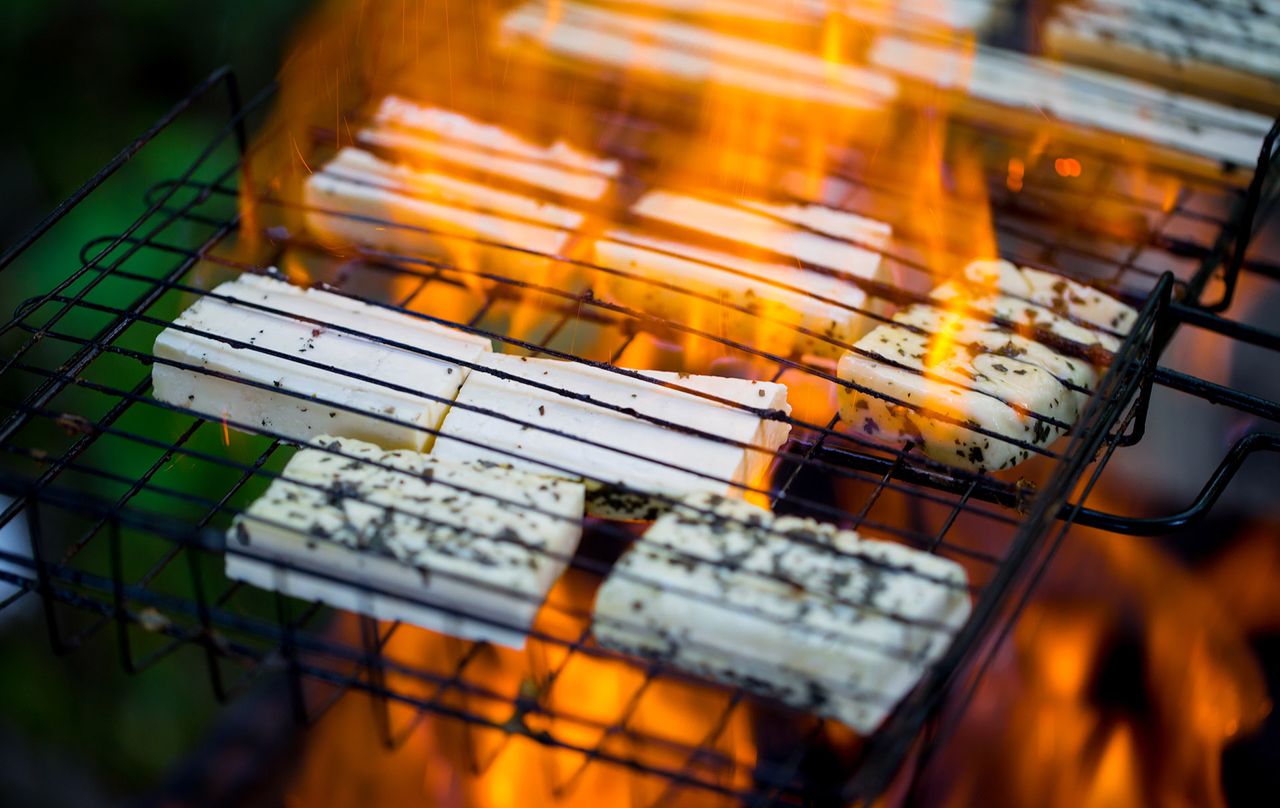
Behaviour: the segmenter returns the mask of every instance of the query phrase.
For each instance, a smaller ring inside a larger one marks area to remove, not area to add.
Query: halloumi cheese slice
[[[972,261],[964,268],[961,279],[950,285],[944,285],[945,292],[935,291],[933,296],[944,301],[955,296],[957,286],[994,291],[1046,309],[1062,318],[1071,318],[1096,334],[1089,336],[1078,330],[1062,335],[1086,345],[1095,343],[1113,351],[1120,343],[1115,337],[1129,333],[1137,317],[1136,310],[1116,299],[1093,288],[1052,273],[1028,267],[1018,267],[1005,259]],[[1046,319],[1041,313],[1038,319]]]
[[[457,362],[474,362],[492,349],[487,339],[321,290],[300,288],[272,278],[245,274],[201,297],[158,336],[153,350],[158,361],[152,371],[154,394],[159,401],[193,410],[210,419],[221,419],[302,442],[323,434],[337,434],[372,441],[388,448],[426,448],[469,371]],[[381,380],[425,394],[390,388]]]
[[[790,412],[784,385],[739,379],[644,370],[641,379],[579,362],[492,354],[479,361],[493,372],[472,372],[443,424],[432,454],[453,461],[486,460],[587,481],[589,511],[592,515],[632,519],[651,519],[665,507],[665,500],[701,490],[729,496],[744,496],[744,486],[755,486],[791,428],[785,420],[762,417],[762,411],[784,418]]]
[[[228,533],[227,577],[385,620],[400,620],[453,636],[521,648],[537,612],[580,540],[584,491],[580,483],[482,462],[455,464],[410,451],[387,451],[360,441],[323,436],[296,454],[266,492],[235,520]]]
[[[558,2],[550,6],[532,1],[506,14],[500,25],[501,42],[505,47],[532,46],[569,61],[590,64],[596,70],[602,65],[701,86],[705,84],[742,89],[755,94],[793,101],[819,103],[842,109],[876,111],[883,109],[898,93],[895,80],[881,72],[847,64],[835,64],[815,54],[658,17],[620,12],[573,2]]]
[[[450,164],[468,171],[474,177],[502,177],[578,199],[597,201],[606,195],[621,172],[621,164],[615,160],[599,158],[579,150],[560,139],[548,147],[532,143],[498,126],[481,123],[454,111],[419,105],[395,95],[383,99],[369,126],[358,133],[358,141],[393,153],[415,165],[437,165],[436,170],[447,171]]]
[[[399,256],[474,255],[480,251],[517,265],[531,259],[523,250],[558,256],[585,218],[582,213],[519,194],[500,190],[435,171],[419,171],[407,166],[388,162],[366,151],[350,147],[342,149],[324,168],[307,178],[304,191],[307,228],[326,242],[363,244]],[[512,245],[519,250],[504,250],[500,245]]]
[[[854,214],[817,205],[781,204],[749,199],[719,201],[658,189],[644,195],[631,209],[640,218],[638,231],[610,231],[595,243],[596,263],[617,272],[598,273],[600,293],[609,300],[774,354],[837,357],[872,326],[867,317],[886,314],[886,304],[857,284],[859,279],[874,283],[891,281],[881,254],[892,233],[888,225]],[[649,221],[686,231],[686,236],[651,235],[644,226]],[[809,269],[809,264],[829,267],[847,278]],[[704,234],[715,239],[714,249],[696,243]],[[752,253],[768,254],[768,258],[751,258]]]
[[[667,665],[842,722],[863,733],[873,731],[946,648],[970,612],[966,573],[957,563],[889,542],[864,540],[854,532],[799,517],[778,517],[747,503],[704,493],[692,496],[665,514],[623,555],[598,592],[592,630],[600,645]]]
[[[1261,111],[1273,110],[1280,93],[1280,63],[1274,45],[1280,35],[1280,7],[1260,2],[1227,2],[1201,3],[1190,0],[1084,0],[1054,7],[1053,16],[1046,21],[1042,32],[1045,55],[1145,77],[1183,91],[1192,90],[1204,96],[1245,102]]]
[[[835,359],[870,328],[867,315],[882,308],[866,292],[852,283],[798,266],[759,261],[680,242],[616,230],[595,243],[596,263],[619,273],[598,272],[598,295],[607,300],[772,354],[786,356],[807,354]]]
[[[1100,374],[1088,360],[1064,354],[1031,338],[1032,328],[1018,334],[1017,326],[1032,326],[1084,346],[1114,350],[1120,340],[1106,328],[1130,328],[1137,315],[1131,308],[1099,292],[1052,275],[993,262],[974,262],[964,271],[964,280],[939,286],[933,296],[951,308],[913,305],[862,338],[839,362],[837,376],[864,389],[842,388],[839,392],[841,419],[852,429],[882,441],[898,444],[911,440],[925,456],[954,467],[981,472],[1008,468],[1032,457],[1033,447],[1046,448],[1080,418]],[[980,318],[986,312],[1014,323],[1014,331]],[[1022,294],[1017,297],[996,290]]]
[[[889,225],[851,213],[816,205],[777,204],[753,200],[719,201],[666,190],[655,190],[644,195],[633,205],[632,212],[642,217],[760,250],[831,269],[856,278],[887,282],[889,278],[881,254],[892,235]]]
[[[875,29],[969,31],[980,29],[998,12],[999,0],[949,0],[939,3],[869,3],[858,0],[835,2],[828,0],[629,0],[628,4],[684,15],[772,24],[764,31],[772,31],[774,26],[787,24],[800,25],[809,30],[819,30],[822,26],[845,20]]]
[[[1272,124],[1271,117],[1164,89],[1123,76],[992,47],[979,47],[896,36],[881,36],[868,51],[871,65],[935,89],[957,90],[965,97],[959,107],[963,113],[989,120],[995,112],[991,105],[1018,113],[1001,122],[1043,131],[1047,122],[1063,124],[1074,139],[1101,142],[1110,150],[1115,148],[1115,136],[1138,139],[1175,152],[1171,154],[1147,151],[1143,155],[1217,177],[1222,175],[1222,165],[1252,168],[1256,163],[1261,142]],[[923,98],[936,105],[937,91],[931,90]],[[1240,172],[1246,182],[1250,173]]]

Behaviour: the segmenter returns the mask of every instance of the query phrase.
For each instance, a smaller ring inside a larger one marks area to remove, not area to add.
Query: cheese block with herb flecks
[[[358,133],[360,144],[378,148],[408,162],[448,173],[462,171],[464,176],[481,180],[491,177],[509,180],[573,198],[595,201],[607,195],[622,170],[617,160],[599,158],[576,149],[564,141],[556,141],[550,147],[532,143],[498,126],[479,122],[454,111],[420,105],[396,96],[388,96],[382,101],[369,126]]]
[[[435,171],[417,170],[406,165],[392,163],[363,150],[343,148],[334,159],[308,178],[304,186],[307,228],[326,243],[366,245],[401,257],[475,255],[479,253],[521,266],[535,259],[524,251],[558,255],[584,220],[582,213],[530,197]],[[501,245],[510,245],[518,249],[504,249]]]
[[[1280,35],[1280,7],[1268,2],[1197,2],[1193,0],[1081,0],[1056,6],[1042,33],[1046,55],[1138,76],[1181,90],[1274,112],[1280,95],[1280,63],[1274,45]]]
[[[1085,337],[1077,332],[1071,338],[1086,345],[1096,342],[1111,350],[1118,346],[1117,336],[1123,336],[1130,331],[1137,317],[1136,310],[1113,297],[1088,286],[1052,273],[1027,267],[1019,267],[1006,260],[979,260],[968,263],[957,284],[970,289],[988,290],[1034,304],[1051,312],[1061,318],[1068,318],[1099,334]],[[935,292],[934,297],[945,300],[956,295],[953,291]],[[1102,339],[1107,334],[1112,339]]]
[[[897,83],[886,74],[857,65],[836,63],[815,54],[678,21],[647,15],[626,13],[577,2],[529,3],[514,9],[502,19],[499,29],[500,45],[510,51],[530,52],[539,57],[549,55],[599,76],[601,67],[623,69],[638,79],[657,78],[665,89],[681,85],[730,87],[764,97],[786,101],[828,105],[843,110],[880,111],[897,96]],[[879,116],[867,115],[867,127],[880,122]],[[643,102],[644,92],[635,100]]]
[[[540,605],[572,555],[581,536],[583,485],[484,462],[454,464],[410,451],[387,451],[360,441],[323,436],[296,454],[266,492],[235,520],[228,534],[227,575],[234,579],[386,620],[400,620],[454,636],[520,647]]]
[[[747,503],[699,493],[665,514],[624,554],[597,593],[592,632],[602,646],[670,666],[848,724],[860,732],[871,732],[919,679],[929,664],[941,655],[970,612],[966,572],[956,563],[893,543],[863,540],[855,533],[809,519],[776,516]]]
[[[870,328],[868,314],[881,308],[864,290],[851,283],[797,266],[754,260],[693,245],[616,230],[595,243],[596,263],[617,272],[598,272],[598,293],[603,299],[715,335],[766,353],[785,356],[806,354],[835,359]]]
[[[665,499],[702,491],[742,497],[759,479],[790,432],[785,386],[775,383],[647,370],[620,372],[579,362],[492,354],[480,361],[492,372],[472,372],[442,426],[432,455],[455,461],[486,460],[587,481],[589,511],[592,515],[628,519],[651,519],[666,507]]]
[[[964,280],[940,286],[934,294],[941,306],[915,305],[894,316],[894,323],[876,327],[839,361],[838,376],[862,389],[840,389],[840,415],[849,429],[899,447],[909,440],[924,456],[960,469],[982,472],[1010,468],[1046,448],[1081,417],[1099,373],[1089,361],[1031,339],[1038,329],[1089,348],[1115,349],[1119,338],[1092,321],[1099,320],[1128,329],[1135,317],[1130,308],[1098,292],[1046,273],[977,261],[964,272]],[[994,313],[1013,324],[1012,329],[981,318]],[[1006,290],[1020,297],[992,290]]]
[[[886,224],[854,214],[816,205],[778,204],[752,200],[715,200],[664,190],[646,193],[631,209],[638,216],[692,231],[691,241],[700,233],[750,249],[760,250],[834,270],[857,279],[888,282],[890,278],[881,253],[889,241],[892,229]]]
[[[337,434],[372,441],[388,448],[420,449],[431,444],[432,434],[468,373],[460,362],[473,362],[491,350],[489,340],[419,318],[317,289],[303,289],[280,280],[245,274],[201,297],[156,338],[152,374],[155,398],[209,417],[301,442],[323,434]]]
[[[890,35],[877,38],[868,52],[871,64],[921,84],[920,100],[936,105],[937,89],[957,91],[950,99],[964,115],[989,121],[1003,108],[1007,113],[1000,124],[1043,132],[1047,128],[1074,141],[1114,149],[1117,136],[1158,147],[1143,153],[1145,158],[1218,178],[1226,165],[1251,169],[1256,163],[1260,144],[1271,126],[1271,117],[1165,89],[1135,79],[998,48],[939,42]],[[1245,182],[1252,172],[1236,172]]]

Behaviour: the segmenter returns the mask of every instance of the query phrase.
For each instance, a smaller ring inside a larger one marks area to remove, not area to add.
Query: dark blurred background
[[[0,132],[0,252],[13,243],[211,71],[223,64],[233,64],[248,95],[272,80],[291,32],[314,0],[3,0],[0,4],[0,107],[5,113]],[[0,804],[93,806],[118,803],[151,791],[206,733],[216,707],[199,656],[184,654],[137,677],[122,672],[111,632],[98,632],[90,647],[66,658],[51,655],[34,595],[0,617]],[[144,180],[173,174],[168,167],[186,164],[219,121],[210,108],[184,120],[176,133],[142,152],[130,171],[138,183],[132,196],[113,195],[112,208],[91,197],[75,226],[86,238],[108,233],[126,211],[113,209],[123,197],[140,204]],[[0,303],[10,312],[21,290],[0,288]]]

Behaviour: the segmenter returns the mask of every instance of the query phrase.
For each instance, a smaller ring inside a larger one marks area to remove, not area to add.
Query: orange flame
[[[1280,613],[1274,593],[1263,594],[1279,556],[1273,525],[1268,533],[1242,537],[1225,557],[1202,572],[1191,572],[1147,540],[1075,529],[1055,562],[1056,575],[1018,623],[1011,649],[1001,652],[970,709],[970,716],[931,769],[928,786],[948,795],[946,804],[953,807],[1038,805],[1053,808],[1146,805],[1224,808],[1221,761],[1227,743],[1258,725],[1271,709],[1260,670],[1245,634]],[[1256,612],[1239,606],[1255,602]]]

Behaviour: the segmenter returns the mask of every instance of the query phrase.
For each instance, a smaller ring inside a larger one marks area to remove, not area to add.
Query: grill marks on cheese
[[[1079,344],[1114,351],[1135,321],[1137,312],[1109,296],[1054,275],[998,261],[970,263],[959,280],[937,288],[932,296],[952,310],[921,304],[911,306],[865,336],[839,361],[839,377],[873,392],[845,388],[840,391],[841,419],[854,429],[877,439],[898,443],[910,440],[929,458],[959,468],[980,472],[1004,469],[1031,458],[1032,450],[1001,439],[1006,437],[1037,447],[1047,447],[1079,418],[1099,377],[1097,369],[1084,359],[1066,356],[1028,336],[1038,329]],[[1025,329],[1027,336],[987,320],[994,315]]]
[[[737,497],[760,476],[789,433],[790,425],[762,414],[788,415],[785,386],[774,383],[644,370],[640,379],[577,362],[492,354],[480,362],[495,373],[471,373],[442,426],[433,454],[450,460],[485,460],[588,481],[588,509],[593,515],[648,520],[666,507],[663,499],[706,490]]]
[[[584,493],[582,484],[485,462],[453,463],[410,451],[386,451],[365,442],[324,436],[295,455],[261,498],[235,520],[229,532],[228,576],[384,619],[400,619],[448,634],[520,647],[536,612],[580,540]],[[336,581],[287,569],[290,564],[321,571],[342,580]],[[376,594],[351,587],[352,582],[374,587]],[[245,552],[267,557],[266,563],[245,556]]]
[[[966,575],[959,564],[888,542],[862,540],[856,533],[807,519],[776,516],[746,503],[702,492],[662,516],[622,557],[597,595],[593,631],[601,645],[777,699],[788,705],[837,719],[864,733],[873,730],[945,649],[970,612]]]
[[[329,432],[371,441],[390,448],[425,448],[467,375],[467,368],[455,362],[473,362],[492,349],[488,340],[417,318],[319,290],[305,290],[276,279],[245,274],[201,297],[158,336],[153,350],[158,359],[189,365],[193,370],[158,361],[152,371],[155,398],[167,403],[301,442]],[[394,348],[379,339],[407,346]]]

